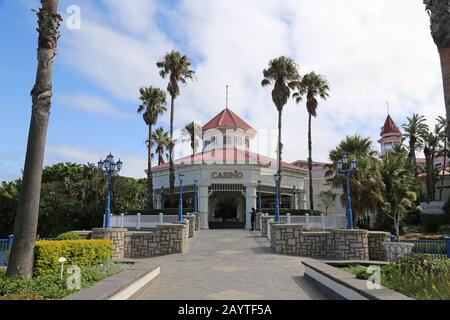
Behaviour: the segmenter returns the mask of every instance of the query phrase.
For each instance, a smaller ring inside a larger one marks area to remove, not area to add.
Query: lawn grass
[[[60,299],[77,291],[78,290],[71,290],[67,288],[67,279],[69,275],[64,275],[62,279],[59,273],[35,277],[31,280],[22,280],[6,278],[4,270],[0,270],[0,300],[35,300]],[[90,287],[100,281],[123,271],[129,267],[129,264],[122,264],[110,262],[104,265],[85,267],[81,268],[81,289]]]

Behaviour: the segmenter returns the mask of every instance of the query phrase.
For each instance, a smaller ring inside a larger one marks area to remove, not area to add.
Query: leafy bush
[[[0,300],[30,300],[53,299],[59,299],[71,294],[77,290],[67,290],[67,274],[61,280],[59,272],[35,277],[31,280],[9,279],[5,277],[4,272],[0,271]],[[81,267],[81,288],[87,288],[99,281],[119,273],[128,268],[128,264],[121,264],[108,262],[104,265]]]
[[[447,218],[446,215],[423,215],[421,221],[422,219],[422,224],[425,229],[426,232],[437,232],[441,226],[445,224]]]
[[[401,258],[394,264],[390,264],[382,269],[382,285],[413,298],[424,300],[450,300],[450,260],[433,259],[427,255],[412,254]]]
[[[62,241],[37,241],[35,247],[34,274],[38,276],[57,273],[60,267],[58,260],[61,256],[67,259],[67,265],[76,265],[80,267],[103,264],[110,260],[112,255],[112,242],[109,240],[64,240]]]
[[[60,234],[57,238],[57,240],[79,240],[81,239],[79,235],[77,233],[71,232],[65,232],[67,233]]]

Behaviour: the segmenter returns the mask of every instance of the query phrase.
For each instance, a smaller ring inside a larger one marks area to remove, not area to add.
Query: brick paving
[[[187,253],[169,256],[147,259],[156,263],[161,263],[161,275],[134,295],[130,300],[309,300],[326,298],[313,284],[303,277],[303,267],[301,263],[301,258],[274,254],[267,239],[259,237],[259,232],[252,233],[244,230],[211,230],[200,232],[196,238],[190,241]]]

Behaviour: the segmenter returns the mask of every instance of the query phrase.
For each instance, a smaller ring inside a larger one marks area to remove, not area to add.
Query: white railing
[[[156,228],[157,225],[162,224],[169,224],[173,223],[178,222],[178,215],[164,215],[162,212],[158,215],[142,215],[139,213],[136,215],[127,215],[123,214],[117,215],[112,215],[110,219],[110,223],[111,227],[116,228],[134,228],[138,230],[143,229],[149,229]]]
[[[291,224],[297,224],[303,225],[305,230],[315,230],[338,229],[346,229],[347,225],[347,219],[345,215],[333,215],[327,216],[323,215],[319,216],[312,216],[308,215],[302,216],[295,216],[288,214],[285,216],[280,216],[280,221],[284,223]]]

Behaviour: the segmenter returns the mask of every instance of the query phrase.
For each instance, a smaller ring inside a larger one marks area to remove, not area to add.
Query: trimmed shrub
[[[71,232],[65,232],[67,233],[60,234],[57,238],[57,240],[79,240],[81,239],[79,235],[77,233]]]
[[[447,219],[446,215],[423,215],[421,220],[422,224],[425,229],[426,232],[436,232],[438,231],[440,227],[444,225]]]
[[[34,272],[35,276],[51,274],[58,272],[60,266],[58,262],[59,258],[63,257],[67,259],[66,265],[77,265],[78,267],[82,267],[103,264],[110,260],[112,255],[112,241],[108,240],[64,240],[62,241],[37,241],[35,245]]]

